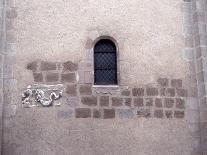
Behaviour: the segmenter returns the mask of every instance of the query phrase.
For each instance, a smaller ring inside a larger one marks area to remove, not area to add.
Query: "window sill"
[[[119,85],[94,85],[91,87],[96,88],[119,88]]]

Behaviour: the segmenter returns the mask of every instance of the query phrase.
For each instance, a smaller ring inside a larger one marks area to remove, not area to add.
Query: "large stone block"
[[[112,97],[112,106],[122,106],[123,104],[123,99],[118,97]]]
[[[116,118],[115,117],[115,110],[113,109],[104,109],[104,119]]]
[[[165,98],[164,101],[164,107],[168,108],[172,108],[174,105],[174,99],[172,98]]]
[[[61,81],[63,82],[72,83],[76,82],[76,77],[75,73],[68,73],[64,74],[61,74]]]
[[[36,72],[37,71],[37,67],[38,67],[37,61],[32,61],[34,62],[30,62],[29,65],[28,63],[26,68],[29,70],[33,70],[31,71]]]
[[[171,82],[171,86],[173,87],[177,87],[175,88],[179,87],[182,87],[182,80],[180,79],[172,79]]]
[[[176,108],[183,109],[185,108],[185,101],[184,100],[180,98],[177,98],[175,99],[176,103]]]
[[[74,83],[73,85],[67,85],[66,89],[66,93],[71,96],[76,96],[77,94],[77,87]]]
[[[184,111],[174,111],[174,117],[177,118],[184,118]]]
[[[135,96],[144,96],[144,89],[142,88],[133,88],[132,91],[132,95]]]
[[[57,73],[47,73],[45,77],[45,81],[48,82],[58,82],[59,80],[59,74]]]
[[[34,81],[37,82],[43,82],[43,77],[42,73],[33,73]]]
[[[147,89],[146,87],[146,92],[148,96],[157,96],[159,93],[157,88],[148,87]]]
[[[143,107],[144,106],[143,99],[143,98],[134,98],[134,106],[137,107]]]
[[[92,95],[92,86],[90,85],[80,85],[79,89],[80,95]]]
[[[166,96],[173,97],[175,96],[175,89],[173,88],[167,88],[166,91]]]
[[[100,106],[109,106],[109,96],[102,96],[99,98],[99,102]]]
[[[134,118],[134,114],[133,109],[117,109],[118,118],[123,119],[130,119]]]
[[[168,87],[169,83],[169,80],[166,78],[159,78],[157,81],[158,85],[162,87]]]
[[[137,116],[139,117],[143,117],[147,118],[151,117],[150,109],[138,109],[137,112]]]
[[[78,118],[87,118],[91,117],[91,109],[87,108],[79,108],[75,109],[75,117]]]
[[[93,118],[101,118],[101,110],[97,109],[93,109]]]
[[[68,71],[73,72],[78,70],[78,65],[70,61],[66,61],[68,62],[63,63],[63,71]]]
[[[163,110],[155,110],[154,113],[154,117],[157,118],[163,118]]]
[[[84,96],[86,97],[81,97],[81,100],[82,104],[90,106],[96,106],[97,104],[97,97],[93,96]]]
[[[47,62],[43,61],[41,63],[41,70],[43,71],[56,70],[56,63],[51,62]]]

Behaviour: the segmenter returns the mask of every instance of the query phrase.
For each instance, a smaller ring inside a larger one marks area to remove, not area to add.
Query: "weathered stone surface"
[[[59,74],[57,73],[47,73],[45,77],[46,82],[58,82],[59,80]]]
[[[68,119],[73,117],[73,110],[72,109],[68,109],[66,110],[59,110],[57,113],[57,118],[62,119]]]
[[[72,83],[76,82],[76,77],[75,73],[69,73],[65,74],[61,74],[61,81],[64,82]]]
[[[118,97],[112,97],[112,106],[122,106],[123,104],[123,99]]]
[[[78,70],[78,65],[70,61],[66,61],[68,62],[63,63],[63,71],[68,71],[73,72]]]
[[[43,71],[56,70],[56,63],[51,62],[47,62],[43,61],[41,63],[41,70]]]
[[[159,108],[164,106],[162,104],[162,99],[160,98],[156,98],[155,101],[155,106]]]
[[[169,110],[166,110],[165,113],[166,118],[172,118],[173,114],[173,112]]]
[[[185,108],[185,101],[184,100],[180,98],[176,98],[175,101],[176,99],[176,108],[183,109]]]
[[[143,99],[143,98],[134,98],[134,106],[137,107],[143,107],[144,106]]]
[[[174,117],[177,118],[184,118],[184,111],[174,111]]]
[[[84,74],[84,83],[88,84],[92,84],[93,82],[93,75],[91,71],[85,71]]]
[[[160,96],[166,96],[166,88],[162,88],[158,90],[160,91]]]
[[[10,117],[14,117],[16,114],[17,106],[12,104],[5,104],[3,107],[4,113],[4,117],[9,118]]]
[[[91,109],[87,108],[79,108],[75,109],[75,117],[78,118],[87,118],[91,117]]]
[[[34,81],[37,82],[43,82],[43,77],[42,73],[33,73]]]
[[[137,116],[139,117],[143,117],[148,118],[151,116],[150,109],[139,109],[137,112]]]
[[[153,98],[147,98],[143,99],[145,100],[145,105],[148,106],[153,106]]]
[[[131,105],[132,99],[130,98],[125,98],[124,101],[124,105],[130,107],[131,107]]]
[[[32,61],[34,62],[29,63],[26,68],[29,70],[32,70],[33,72],[37,71],[37,66],[38,68],[37,61]]]
[[[90,106],[96,106],[97,104],[97,97],[91,96],[87,97],[81,97],[81,100],[82,104]]]
[[[169,80],[166,78],[159,78],[157,81],[157,84],[158,82],[159,86],[164,87],[168,87],[169,83]]]
[[[79,105],[79,97],[75,97],[71,96],[66,99],[66,104],[70,107],[75,108],[73,107],[78,107]]]
[[[148,87],[147,89],[146,87],[146,92],[148,96],[157,96],[159,93],[157,88]]]
[[[76,96],[77,94],[77,86],[75,85],[67,85],[66,89],[66,93],[71,96]]]
[[[154,117],[157,118],[163,118],[163,110],[155,110],[154,113]]]
[[[117,113],[119,118],[122,119],[130,119],[134,118],[134,113],[132,109],[117,109]]]
[[[116,118],[115,117],[115,110],[113,109],[104,109],[104,119]]]
[[[179,87],[182,87],[182,80],[180,79],[172,79],[171,82],[171,86],[173,87],[177,87],[175,88]]]
[[[109,96],[102,96],[99,98],[99,102],[100,106],[109,106]]]
[[[93,118],[101,118],[101,110],[97,109],[93,109]]]
[[[168,108],[172,108],[174,104],[174,99],[170,98],[165,98],[164,101],[164,107]]]
[[[6,17],[12,19],[17,17],[17,13],[16,9],[8,9],[6,12]]]
[[[183,97],[187,97],[187,91],[188,90],[184,89],[177,88],[176,91],[177,96]]]
[[[131,93],[130,90],[123,90],[121,93],[121,95],[126,96],[130,96]]]
[[[175,96],[175,89],[173,88],[167,88],[166,91],[166,96],[173,97]]]
[[[92,95],[92,86],[90,85],[80,85],[79,89],[80,95]]]
[[[132,91],[132,95],[135,96],[144,96],[144,89],[142,88],[133,88]]]

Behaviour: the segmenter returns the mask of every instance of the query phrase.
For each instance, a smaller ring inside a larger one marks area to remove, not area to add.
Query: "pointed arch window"
[[[95,44],[94,51],[94,84],[97,85],[117,85],[117,50],[116,46],[113,41],[112,41],[108,39],[101,39]]]

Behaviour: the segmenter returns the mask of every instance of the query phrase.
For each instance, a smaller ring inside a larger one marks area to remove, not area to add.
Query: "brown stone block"
[[[157,96],[159,93],[157,88],[147,87],[149,88],[146,88],[147,95],[150,96]]]
[[[104,119],[116,118],[115,117],[115,110],[113,109],[104,109]]]
[[[112,106],[122,106],[123,104],[123,99],[118,97],[112,97]]]
[[[109,96],[101,96],[99,99],[100,106],[109,106]]]
[[[78,118],[87,118],[91,117],[91,109],[87,108],[79,108],[75,109],[75,117]]]
[[[175,96],[175,89],[173,88],[167,88],[166,91],[166,96],[173,97]]]
[[[131,107],[131,105],[132,99],[130,98],[125,98],[124,101],[125,106],[127,106]]]
[[[174,117],[177,118],[184,118],[184,111],[174,111]]]
[[[77,96],[77,86],[75,85],[67,85],[66,89],[66,93],[71,96]]]
[[[37,71],[37,66],[38,68],[37,61],[32,61],[34,62],[29,63],[26,68],[29,70],[32,70],[33,72]]]
[[[168,87],[169,85],[169,80],[166,78],[159,78],[157,81],[157,84],[158,82],[159,86],[164,87]]]
[[[148,106],[153,106],[153,98],[147,98],[143,99],[145,100],[145,105]]]
[[[166,88],[161,88],[160,91],[160,96],[166,96]]]
[[[172,111],[168,111],[170,110],[166,111],[165,112],[165,116],[168,118],[172,118],[172,113],[173,115]]]
[[[184,100],[180,98],[176,98],[176,108],[183,109],[185,108],[185,101]]]
[[[81,97],[81,100],[82,104],[90,106],[96,106],[97,104],[97,97],[91,96],[89,97]]]
[[[43,82],[43,77],[42,73],[33,73],[34,81],[37,82]]]
[[[165,98],[164,103],[164,107],[168,108],[172,108],[174,104],[174,99],[170,98]]]
[[[101,110],[95,109],[93,109],[93,118],[101,118]]]
[[[143,98],[134,98],[134,106],[137,107],[143,107],[144,106],[143,99]]]
[[[177,96],[182,97],[187,97],[187,91],[188,90],[184,89],[177,88],[176,90]]]
[[[148,118],[151,116],[150,109],[139,109],[137,112],[137,116],[139,117],[143,117]]]
[[[182,80],[180,79],[172,79],[171,82],[171,86],[174,87],[179,88],[177,87],[182,87]]]
[[[63,71],[68,71],[73,72],[78,70],[78,64],[76,64],[70,61],[66,61],[68,62],[63,63]]]
[[[41,70],[43,71],[56,70],[56,63],[51,62],[47,62],[43,61],[41,63]]]
[[[142,88],[133,88],[132,91],[133,96],[144,96],[144,89]]]
[[[57,73],[47,73],[45,78],[46,82],[55,82],[59,81],[59,74]]]
[[[64,82],[72,83],[76,82],[76,77],[75,73],[69,73],[65,74],[61,74],[61,81]]]
[[[80,93],[80,95],[92,95],[92,86],[90,85],[80,85],[79,91]]]
[[[157,118],[163,118],[163,110],[155,110],[154,113],[154,117]]]
[[[131,93],[130,90],[123,90],[121,93],[122,96],[130,96]]]
[[[162,103],[162,99],[160,98],[156,98],[155,101],[155,106],[158,107],[163,107]]]

